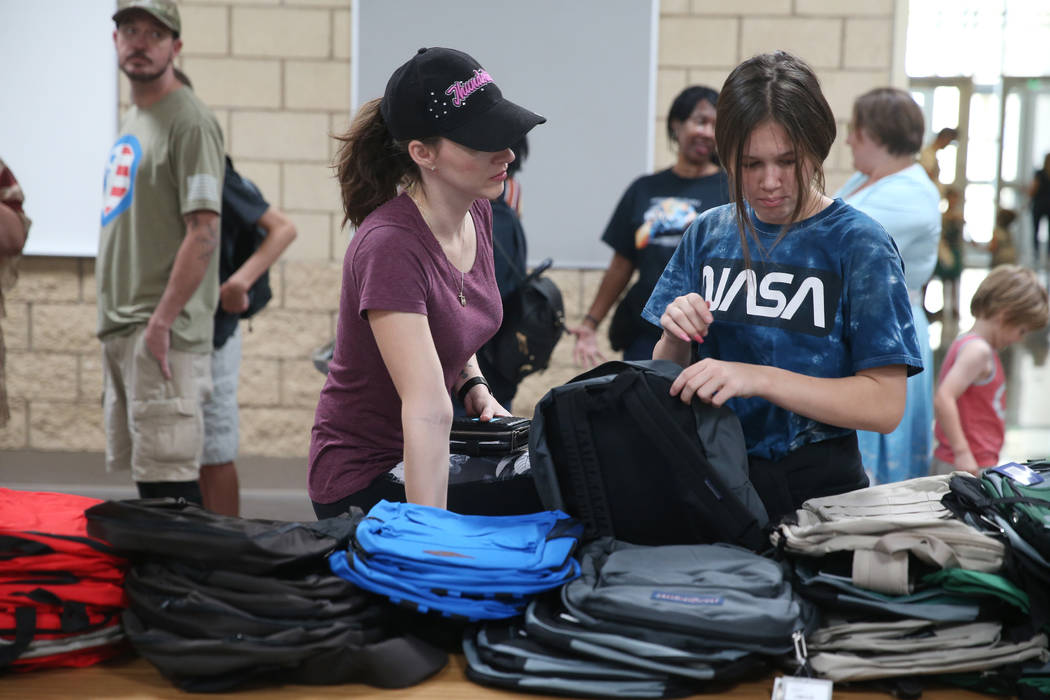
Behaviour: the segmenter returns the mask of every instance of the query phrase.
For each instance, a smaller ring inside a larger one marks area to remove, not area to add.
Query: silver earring
[[[431,166],[431,171],[436,171],[436,166]]]

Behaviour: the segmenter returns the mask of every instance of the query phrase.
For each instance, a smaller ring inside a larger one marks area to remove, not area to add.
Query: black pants
[[[1039,209],[1034,207],[1032,208],[1033,238],[1034,246],[1033,250],[1036,255],[1038,255],[1039,249],[1039,229],[1042,218],[1047,218],[1050,224],[1050,209]]]
[[[172,498],[176,499],[182,498],[189,502],[203,505],[202,493],[198,481],[187,481],[183,482],[136,482],[140,498]]]
[[[508,479],[495,481],[472,481],[448,484],[447,509],[456,513],[474,515],[513,515],[539,512],[544,509],[535,487],[531,472]],[[367,513],[380,500],[391,502],[406,502],[405,485],[388,473],[381,475],[365,488],[333,503],[312,502],[315,514],[320,519],[339,516],[355,506]]]
[[[792,513],[807,499],[839,494],[869,486],[869,482],[862,463],[855,432],[845,436],[803,446],[780,460],[775,461],[749,456],[750,479],[766,508],[771,525],[775,525],[784,516]]]

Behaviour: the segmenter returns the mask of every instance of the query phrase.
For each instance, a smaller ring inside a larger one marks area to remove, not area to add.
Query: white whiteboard
[[[529,133],[530,154],[520,174],[524,200],[524,226],[528,240],[530,263],[552,256],[557,267],[606,267],[612,251],[598,240],[620,196],[632,180],[652,169],[658,0],[397,0],[355,0],[352,45],[352,109],[375,97],[381,97],[390,74],[421,47],[443,46],[466,51],[483,65],[507,98],[544,116],[549,120]]]
[[[0,0],[0,62],[5,68],[0,106],[0,155],[14,173],[25,193],[24,209],[33,222],[24,254],[93,257],[97,254],[104,169],[107,155],[117,132],[118,88],[115,53],[112,38],[115,0]]]

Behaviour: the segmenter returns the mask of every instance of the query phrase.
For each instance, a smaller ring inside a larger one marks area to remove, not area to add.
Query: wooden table
[[[537,699],[551,697],[516,693],[480,686],[466,679],[463,672],[464,662],[462,655],[453,655],[448,666],[426,682],[402,690],[385,690],[357,684],[333,686],[282,686],[215,694],[189,694],[175,688],[143,658],[130,656],[83,669],[59,669],[6,675],[0,679],[0,700],[88,700],[92,699],[145,700],[169,699],[186,700],[190,698],[244,700],[316,700],[336,698],[358,700],[505,700],[516,697]],[[695,696],[699,698],[729,698],[735,700],[770,700],[773,684],[773,675],[763,679],[740,684],[722,693]],[[922,700],[976,700],[990,697],[959,689],[946,687],[924,692]],[[891,696],[885,693],[836,688],[833,697],[838,700],[888,700]]]

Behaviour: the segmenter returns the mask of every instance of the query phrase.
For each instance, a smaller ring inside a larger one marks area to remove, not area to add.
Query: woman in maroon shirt
[[[545,119],[505,99],[491,77],[472,57],[449,48],[422,49],[390,77],[383,99],[365,103],[342,141],[337,164],[346,220],[358,227],[345,256],[335,350],[316,413],[310,448],[309,492],[317,517],[330,517],[357,505],[366,510],[380,500],[402,500],[465,512],[524,512],[541,509],[530,477],[495,482],[502,488],[467,478],[450,486],[450,468],[449,434],[453,413],[450,392],[460,397],[469,415],[485,420],[508,414],[491,395],[474,353],[500,326],[502,310],[493,272],[490,199],[501,194],[513,153],[508,147]],[[503,465],[503,476],[519,473],[512,465]],[[403,464],[403,480],[391,472]]]

